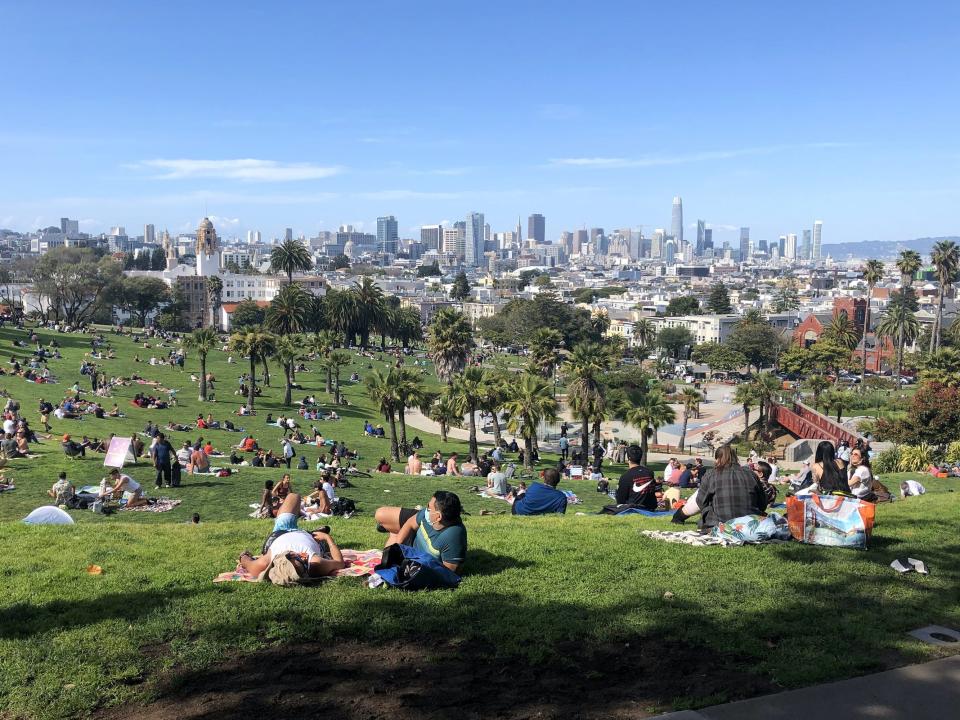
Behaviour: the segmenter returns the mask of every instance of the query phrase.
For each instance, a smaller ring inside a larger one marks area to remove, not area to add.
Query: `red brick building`
[[[853,324],[861,338],[860,344],[852,353],[854,366],[859,366],[862,361],[863,345],[863,333],[866,316],[867,300],[863,298],[840,297],[835,299],[832,312],[828,313],[812,313],[806,316],[793,332],[792,343],[798,347],[809,347],[819,340],[822,334],[833,318],[841,314],[846,314]],[[879,373],[891,367],[895,361],[895,351],[892,341],[887,338],[881,340],[871,333],[866,336],[867,350],[867,371]],[[877,319],[876,314],[871,314],[871,325],[875,326]]]

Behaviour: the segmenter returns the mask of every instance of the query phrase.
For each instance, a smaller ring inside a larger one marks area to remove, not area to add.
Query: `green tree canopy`
[[[700,304],[696,297],[690,296],[680,296],[670,300],[665,311],[667,317],[693,315],[700,313]]]
[[[745,357],[749,365],[758,368],[772,365],[776,360],[782,346],[779,334],[770,324],[761,318],[757,320],[752,316],[739,321],[725,344],[729,349],[739,353]]]
[[[728,314],[732,312],[728,289],[722,281],[712,286],[706,302],[706,308],[708,312],[715,314]]]
[[[246,299],[239,303],[232,314],[231,323],[231,329],[238,330],[254,326],[259,326],[264,322],[265,316],[265,310],[258,305],[253,299]]]
[[[657,336],[657,346],[669,352],[675,358],[679,358],[684,349],[692,345],[693,341],[692,335],[688,329],[684,327],[662,327]]]

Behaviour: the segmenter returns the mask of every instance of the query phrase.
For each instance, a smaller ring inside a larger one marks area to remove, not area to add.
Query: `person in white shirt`
[[[768,480],[769,483],[774,483],[778,481],[778,471],[779,469],[776,460],[773,456],[767,457],[767,462],[770,466],[771,470],[771,474]]]
[[[504,496],[507,492],[507,477],[505,473],[501,471],[500,464],[495,462],[492,467],[490,472],[487,477],[486,487],[484,491],[486,495],[497,496]]]
[[[114,483],[113,487],[108,489],[107,495],[119,500],[125,493],[127,496],[127,503],[126,507],[129,508],[147,504],[147,500],[144,494],[142,486],[130,476],[123,474],[117,469],[113,469],[108,476],[108,481]]]
[[[664,470],[664,484],[673,484],[674,475],[678,472],[679,468],[675,458],[670,458]]]
[[[918,496],[926,493],[926,491],[924,486],[916,480],[906,480],[900,484],[900,492],[901,498],[905,498],[909,496]]]
[[[876,494],[874,490],[874,482],[868,459],[863,457],[862,450],[855,448],[849,451],[849,464],[847,468],[848,482],[851,492],[858,498],[872,502],[876,502]]]

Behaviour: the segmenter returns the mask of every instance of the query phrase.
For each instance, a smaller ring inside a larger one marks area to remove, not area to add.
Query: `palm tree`
[[[782,389],[782,381],[775,375],[767,371],[756,376],[752,382],[754,393],[758,403],[762,420],[769,427],[772,417],[772,407],[778,398],[779,394]]]
[[[305,245],[297,240],[290,239],[284,241],[272,249],[270,257],[270,268],[273,273],[285,273],[288,278],[288,285],[293,283],[292,277],[295,271],[304,272],[311,269],[313,265],[309,251]]]
[[[383,313],[385,303],[382,289],[368,276],[364,276],[360,281],[356,282],[350,292],[354,295],[357,309],[357,327],[361,340],[361,347],[367,348],[371,331],[376,325],[377,318]]]
[[[683,409],[682,431],[679,440],[679,447],[682,453],[685,443],[689,415],[697,409],[702,399],[701,393],[690,387],[685,387],[679,394]]]
[[[932,353],[940,347],[942,328],[942,320],[944,300],[948,286],[954,282],[960,265],[960,249],[954,241],[944,240],[936,243],[931,253],[931,260],[933,264],[938,282],[937,301],[936,313],[930,343],[929,352]]]
[[[454,381],[451,387],[451,395],[456,411],[462,416],[469,415],[469,453],[474,458],[479,457],[478,450],[476,426],[476,414],[484,389],[484,377],[482,369],[478,367],[468,367]]]
[[[524,467],[529,470],[532,466],[533,447],[541,421],[551,422],[557,419],[558,404],[552,393],[551,385],[538,375],[527,372],[511,385],[508,395],[503,404],[504,410],[509,416],[508,425],[510,432],[523,438],[525,450],[524,455]]]
[[[825,410],[829,413],[831,409],[836,411],[836,422],[841,422],[843,410],[851,404],[853,399],[849,391],[833,389],[824,392],[821,399]]]
[[[311,295],[298,284],[289,284],[282,287],[268,306],[265,317],[265,325],[272,331],[279,335],[286,335],[300,333],[307,329],[310,312]]]
[[[545,378],[552,377],[560,361],[559,348],[563,340],[562,334],[558,331],[551,328],[539,328],[534,332],[528,345],[530,360],[530,366],[533,371]]]
[[[220,277],[213,275],[206,278],[208,301],[211,307],[212,315],[213,316],[212,325],[215,329],[220,330],[220,310],[222,303],[223,282]]]
[[[948,387],[960,387],[960,350],[950,347],[942,348],[927,356],[922,363],[921,377],[923,381],[934,383]]]
[[[912,286],[915,275],[919,271],[922,266],[922,257],[918,252],[911,250],[902,250],[896,262],[897,269],[901,272],[901,292],[906,299],[914,297]],[[896,340],[898,348],[903,347],[906,339],[902,336],[898,335]]]
[[[870,321],[871,309],[870,304],[874,288],[883,277],[884,267],[882,262],[878,260],[872,259],[867,261],[864,269],[863,276],[868,288],[865,315],[863,339],[861,380],[861,391],[865,391],[865,386],[867,354],[867,339],[870,328]],[[875,351],[879,353],[879,348]]]
[[[332,290],[326,294],[324,302],[326,314],[326,323],[329,328],[343,337],[345,346],[352,346],[358,324],[358,309],[356,295],[350,291]]]
[[[276,337],[261,327],[245,329],[230,336],[229,347],[231,351],[249,357],[250,367],[250,378],[247,402],[249,409],[254,409],[256,378],[256,364],[259,359],[266,363],[266,358],[274,353],[276,344]]]
[[[640,318],[634,325],[633,335],[643,348],[649,348],[657,334],[656,326],[652,321],[646,318]]]
[[[338,350],[330,353],[325,360],[325,368],[333,375],[333,385],[334,403],[338,405],[341,403],[340,380],[340,372],[343,367],[348,366],[351,362],[351,357],[349,353]]]
[[[828,326],[824,330],[821,336],[824,339],[834,343],[849,350],[853,350],[857,345],[859,341],[859,335],[857,329],[845,311],[841,311],[834,315],[832,320]]]
[[[896,375],[898,388],[902,374],[904,350],[907,344],[912,344],[920,334],[920,324],[912,310],[904,303],[897,303],[888,307],[887,311],[881,318],[876,330],[879,338],[896,338],[897,346],[897,366]]]
[[[390,429],[391,457],[394,461],[399,461],[399,452],[397,439],[396,410],[399,399],[397,395],[398,379],[393,369],[385,373],[379,369],[374,369],[367,376],[365,382],[369,396],[385,419]]]
[[[196,351],[200,362],[200,374],[199,401],[207,401],[207,380],[206,363],[209,352],[216,348],[219,343],[219,338],[213,328],[195,329],[191,334],[184,337],[183,343],[185,348]]]
[[[291,406],[292,402],[293,370],[302,345],[295,336],[287,335],[283,335],[277,338],[275,350],[275,354],[283,369],[285,380],[285,386],[284,405]]]
[[[617,414],[626,422],[638,428],[641,432],[640,444],[642,457],[641,463],[645,463],[647,457],[648,439],[659,427],[674,422],[677,415],[663,394],[656,389],[645,393],[637,404],[625,402],[618,408]]]
[[[809,376],[804,382],[804,386],[813,393],[813,407],[817,408],[819,404],[821,394],[831,386],[829,379],[820,374],[815,374]]]
[[[460,427],[462,424],[462,416],[458,415],[455,409],[450,393],[450,389],[448,386],[444,391],[437,395],[429,406],[428,417],[439,425],[441,441],[444,443],[448,442],[447,434],[450,427]]]
[[[565,365],[566,371],[572,379],[567,385],[568,401],[575,418],[581,421],[581,449],[585,463],[588,450],[590,423],[605,409],[604,388],[601,377],[610,369],[610,356],[600,344],[586,342],[575,346],[569,356]]]
[[[501,370],[484,370],[479,405],[480,409],[492,416],[494,443],[499,448],[501,441],[501,434],[499,420],[499,413],[505,400],[509,394],[509,388],[514,379]]]
[[[330,330],[322,330],[311,337],[309,343],[312,352],[316,355],[319,367],[326,372],[326,391],[329,395],[333,393],[332,376],[332,367],[327,361],[337,344],[337,334]]]
[[[449,308],[443,308],[435,314],[429,328],[429,342],[430,354],[434,362],[437,375],[441,381],[451,384],[455,375],[464,369],[470,352],[474,346],[473,332],[468,320],[463,314]]]
[[[408,446],[405,419],[405,412],[407,408],[417,408],[427,406],[431,395],[427,391],[422,377],[419,372],[412,368],[399,368],[396,373],[399,381],[397,389],[398,402],[397,409],[400,431],[400,438],[399,443],[405,453]]]
[[[749,425],[750,427],[749,417],[750,407],[758,402],[758,398],[755,389],[751,383],[742,383],[736,386],[734,394],[734,402],[742,406],[744,414],[744,430],[743,439],[747,441],[749,434]]]

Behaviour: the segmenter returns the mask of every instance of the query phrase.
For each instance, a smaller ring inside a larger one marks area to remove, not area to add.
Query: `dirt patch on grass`
[[[148,706],[127,706],[97,713],[100,720],[167,720],[229,718],[344,718],[348,719],[449,718],[468,720],[475,718],[637,718],[671,710],[675,700],[713,702],[745,698],[779,689],[766,679],[743,670],[745,659],[718,655],[668,639],[635,639],[590,649],[575,643],[557,648],[549,660],[536,665],[522,658],[497,658],[493,648],[471,643],[439,645],[431,643],[386,646],[344,641],[324,648],[315,644],[271,648],[199,673],[176,674],[160,680],[156,688],[159,698]]]

